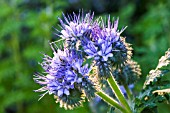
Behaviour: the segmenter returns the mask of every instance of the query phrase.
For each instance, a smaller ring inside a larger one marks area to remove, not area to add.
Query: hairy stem
[[[128,103],[121,91],[116,81],[113,76],[114,75],[110,76],[107,80],[110,86],[115,94],[115,95],[123,106],[127,109],[128,113],[132,113],[132,112]]]
[[[126,111],[126,109],[121,106],[118,102],[103,92],[101,91],[96,93],[99,97],[112,106],[118,109],[123,113],[128,113],[128,111]]]

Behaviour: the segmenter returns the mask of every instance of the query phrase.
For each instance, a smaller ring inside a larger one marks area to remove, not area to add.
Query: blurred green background
[[[60,106],[54,102],[53,96],[47,95],[38,102],[39,94],[32,91],[41,87],[32,81],[34,72],[42,72],[41,66],[37,63],[42,61],[42,52],[49,54],[52,52],[49,46],[49,41],[55,40],[58,38],[54,33],[56,32],[54,28],[59,28],[58,16],[62,18],[62,13],[69,14],[73,12],[73,11],[77,13],[82,8],[86,13],[90,10],[95,12],[95,17],[101,16],[105,17],[109,14],[113,17],[119,17],[120,23],[118,27],[129,26],[121,36],[126,36],[127,41],[132,44],[134,56],[132,57],[141,65],[142,71],[142,75],[140,81],[134,86],[137,93],[141,88],[145,78],[150,69],[154,69],[156,67],[158,60],[170,46],[170,0],[0,0],[0,113],[81,113],[92,113],[87,102],[83,107],[68,111],[58,107]],[[170,106],[162,104],[158,106],[161,113],[169,113],[170,109]]]

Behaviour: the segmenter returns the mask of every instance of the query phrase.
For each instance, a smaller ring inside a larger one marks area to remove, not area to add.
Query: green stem
[[[110,86],[115,94],[115,95],[123,106],[127,109],[128,113],[132,113],[132,112],[129,105],[121,91],[113,76],[112,74],[107,80]]]
[[[118,109],[123,113],[127,113],[129,112],[125,110],[127,109],[125,109],[115,100],[103,92],[101,91],[96,93],[99,97],[112,106]]]
[[[129,88],[128,85],[123,85],[126,91],[126,93],[128,97],[128,99],[132,100],[132,93]]]

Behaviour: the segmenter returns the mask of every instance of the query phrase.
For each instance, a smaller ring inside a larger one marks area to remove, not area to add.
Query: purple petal
[[[110,53],[105,56],[109,57],[113,57],[113,55],[114,54]]]
[[[59,97],[63,95],[64,90],[63,89],[59,89],[57,94]]]
[[[47,79],[53,79],[54,81],[55,77],[49,74],[45,77],[47,77]]]
[[[69,95],[70,94],[68,89],[64,89],[64,94]]]
[[[92,51],[89,49],[85,49],[84,51],[88,54],[93,55],[94,54],[93,51]]]
[[[117,18],[117,19],[114,23],[114,30],[117,31],[119,18]]]
[[[78,78],[77,83],[81,83],[82,82],[82,78]]]
[[[106,61],[108,60],[108,57],[107,56],[103,56],[103,60]]]
[[[102,44],[102,50],[105,51],[106,47],[106,45],[104,44]]]
[[[106,49],[105,53],[108,54],[110,51],[111,53],[112,47],[112,45],[110,45],[110,47]]]
[[[103,54],[101,50],[100,52],[99,50],[98,55],[102,56]]]

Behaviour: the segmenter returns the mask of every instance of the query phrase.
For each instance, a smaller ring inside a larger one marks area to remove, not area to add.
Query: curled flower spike
[[[59,50],[53,52],[53,58],[49,57],[50,56],[44,55],[44,60],[41,64],[45,71],[46,75],[39,74],[35,74],[35,76],[34,80],[39,84],[43,86],[43,87],[35,91],[38,92],[42,92],[46,91],[41,97],[48,93],[51,94],[55,95],[55,97],[57,101],[55,102],[59,102],[61,107],[63,107],[66,109],[71,109],[77,106],[78,106],[82,105],[82,101],[83,101],[85,96],[89,99],[90,99],[96,95],[94,95],[95,91],[93,84],[89,79],[89,75],[88,77],[89,72],[91,69],[87,64],[83,65],[83,61],[81,53],[80,53],[75,50],[70,50],[66,49],[62,50],[58,49]]]
[[[126,64],[120,67],[122,68],[116,69],[113,71],[113,75],[118,83],[122,85],[127,85],[135,83],[139,78],[140,74],[141,76],[141,71],[140,66],[137,64],[138,63],[132,60],[129,60],[125,63]]]

